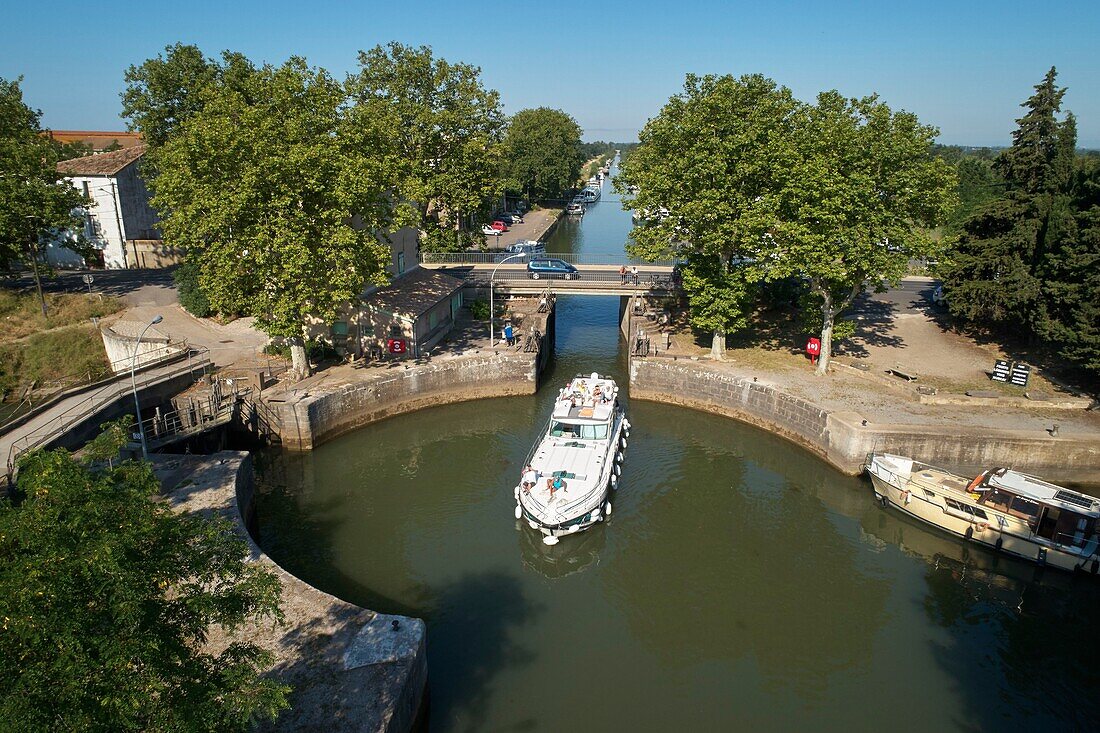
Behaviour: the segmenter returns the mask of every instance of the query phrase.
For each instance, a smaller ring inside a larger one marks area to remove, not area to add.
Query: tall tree
[[[519,111],[510,120],[505,140],[504,176],[510,190],[523,192],[528,200],[558,198],[576,184],[586,157],[581,140],[581,128],[571,116],[561,110],[541,107]]]
[[[49,138],[43,135],[40,120],[41,114],[24,103],[19,79],[11,81],[0,78],[0,271],[6,271],[17,265],[31,265],[35,275],[43,317],[47,315],[38,272],[44,243],[56,238],[59,231],[69,229],[78,230],[81,220],[73,211],[79,207],[91,204],[76,189],[64,180],[57,170],[58,149]]]
[[[350,119],[371,131],[384,130],[391,134],[394,163],[400,167],[396,191],[402,205],[413,209],[423,248],[432,251],[465,250],[479,233],[464,227],[466,218],[481,215],[502,191],[499,178],[504,124],[498,93],[482,86],[479,68],[434,57],[431,47],[411,47],[394,42],[359,54],[359,71],[348,79],[348,89],[354,105]]]
[[[1031,338],[1048,337],[1061,328],[1050,323],[1049,281],[1064,267],[1059,261],[1066,243],[1076,238],[1070,191],[1075,159],[1076,124],[1072,115],[1058,121],[1065,89],[1056,87],[1056,70],[1052,67],[1035,89],[1035,93],[1021,105],[1028,110],[1017,122],[1012,146],[1002,152],[993,164],[1005,180],[1005,192],[966,222],[956,249],[942,269],[951,312],[966,322],[1023,333]]]
[[[246,731],[259,718],[272,718],[286,705],[286,687],[260,676],[273,661],[271,655],[248,641],[236,640],[218,654],[202,647],[214,625],[231,632],[245,622],[281,619],[279,578],[250,561],[248,548],[226,523],[177,514],[156,497],[159,485],[148,464],[128,462],[109,468],[89,468],[59,450],[29,454],[21,463],[18,488],[25,495],[17,504],[0,498],[0,686],[0,729],[8,731]],[[116,456],[126,431],[116,429],[108,447],[101,440],[95,451],[101,460]]]
[[[780,221],[775,230],[751,243],[752,261],[749,269],[764,279],[803,277],[819,300],[822,315],[821,350],[817,373],[826,374],[830,360],[834,322],[868,283],[896,282],[906,272],[910,258],[927,258],[937,250],[928,231],[943,222],[955,203],[956,180],[952,166],[930,152],[938,130],[920,123],[913,113],[894,112],[874,96],[849,100],[833,90],[819,94],[815,105],[803,107],[794,126],[797,154],[780,195]]]
[[[762,76],[688,76],[682,93],[671,98],[658,115],[649,121],[639,135],[640,143],[623,165],[615,185],[621,190],[636,184],[641,189],[635,197],[624,199],[624,206],[640,214],[632,233],[631,254],[651,260],[674,256],[688,261],[684,279],[693,325],[712,334],[712,356],[723,359],[727,333],[744,325],[748,290],[743,276],[731,272],[732,262],[752,251],[779,226],[783,194],[796,163],[793,126],[799,106],[789,90]]]
[[[231,84],[214,84],[203,89],[199,106],[166,140],[158,152],[153,205],[164,214],[161,227],[166,241],[186,249],[209,303],[217,312],[255,315],[260,329],[290,342],[294,369],[299,376],[310,372],[304,348],[305,327],[311,318],[333,321],[340,307],[360,294],[366,282],[382,283],[389,249],[378,233],[393,225],[391,194],[395,184],[392,152],[362,145],[362,120],[349,121],[344,87],[322,70],[311,68],[298,57],[279,67],[266,66]]]

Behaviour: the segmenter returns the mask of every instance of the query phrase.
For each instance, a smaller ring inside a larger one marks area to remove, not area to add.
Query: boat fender
[[[622,436],[620,440],[620,444],[621,448],[625,450],[627,446],[627,440],[625,436]]]
[[[879,500],[883,508],[887,508],[889,505],[889,499],[887,495],[884,494],[879,496]]]
[[[519,494],[520,490],[519,486],[518,486],[514,488],[514,497],[517,502],[518,502],[519,498]]]
[[[597,506],[592,512],[591,516],[594,521],[599,521],[601,517],[601,507]]]
[[[995,544],[995,549],[999,551],[1002,549],[1003,541],[1003,537],[998,537]]]
[[[623,456],[622,452],[618,452],[620,453],[617,453],[615,458],[616,462],[621,463],[623,462]]]
[[[617,464],[616,464],[613,469],[615,477],[616,476],[620,476],[621,474],[621,466]]]
[[[535,521],[529,520],[529,525],[531,529],[536,530],[540,527],[539,526]]]
[[[616,476],[612,475],[610,479],[610,485],[612,490],[616,490],[617,488],[617,483],[618,479]]]
[[[974,526],[969,526],[965,532],[965,539],[970,541],[973,537],[974,531]]]
[[[522,518],[522,509],[521,507],[518,503],[515,508],[515,517],[517,520]]]
[[[554,546],[559,542],[558,538],[552,535],[548,535],[543,537],[543,543],[548,546]]]
[[[630,433],[630,431],[627,427],[623,430],[623,434],[625,437],[629,437]]]
[[[606,502],[604,510],[605,514],[609,517],[612,513],[612,505],[610,501]]]

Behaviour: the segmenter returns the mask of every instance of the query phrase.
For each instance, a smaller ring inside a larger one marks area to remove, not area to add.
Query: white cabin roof
[[[1100,514],[1100,500],[1047,482],[1032,476],[1011,470],[1004,470],[1003,473],[994,472],[989,475],[987,482],[992,487],[1003,488],[1016,494],[1040,501],[1049,505],[1061,507],[1071,511],[1095,515]]]

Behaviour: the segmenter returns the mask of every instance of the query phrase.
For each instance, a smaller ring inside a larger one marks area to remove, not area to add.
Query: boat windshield
[[[605,423],[599,424],[572,424],[553,421],[550,428],[550,435],[556,437],[576,438],[590,440],[603,440],[607,439],[609,426]]]

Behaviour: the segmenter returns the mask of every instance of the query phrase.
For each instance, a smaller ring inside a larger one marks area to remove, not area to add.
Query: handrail
[[[35,430],[12,443],[6,461],[7,474],[10,478],[14,471],[17,460],[23,454],[44,444],[73,424],[88,417],[94,411],[88,407],[99,400],[106,392],[116,390],[121,379],[111,381]],[[143,388],[178,376],[184,373],[193,373],[197,367],[202,367],[204,372],[209,364],[208,349],[201,347],[197,349],[188,349],[185,353],[187,357],[187,364],[166,372],[155,373],[154,367],[159,365],[151,363],[141,374],[144,379],[138,380],[138,387]],[[199,354],[199,359],[191,359],[191,353]]]
[[[78,373],[73,373],[47,382],[58,386],[54,391],[41,396],[41,401],[22,412],[14,412],[0,421],[0,433],[6,432],[61,400],[90,388],[107,383],[129,372],[134,357],[130,356],[111,361],[97,371],[88,370]],[[139,365],[138,372],[182,358],[191,347],[185,341],[169,341],[157,349],[174,349],[164,355]],[[124,368],[120,371],[115,369],[116,364]]]
[[[651,262],[624,254],[566,253],[540,252],[534,257],[560,259],[573,265],[627,265],[673,267],[677,260],[666,260]],[[517,253],[505,251],[497,252],[474,252],[442,253],[422,252],[418,258],[422,265],[464,265],[495,264]]]

